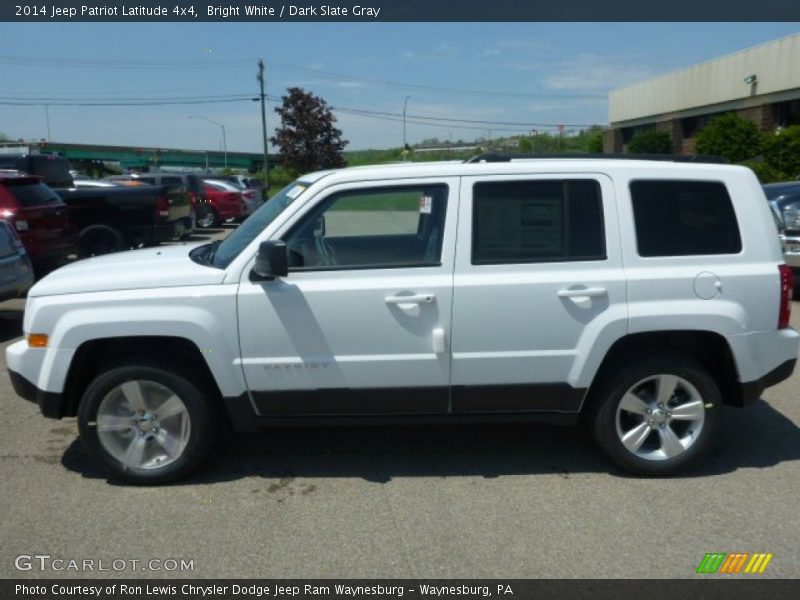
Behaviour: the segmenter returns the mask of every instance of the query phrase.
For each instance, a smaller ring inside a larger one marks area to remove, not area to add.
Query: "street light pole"
[[[257,79],[260,85],[260,103],[262,123],[263,153],[263,161],[265,176],[265,187],[268,192],[269,186],[269,174],[267,130],[265,94],[264,90],[265,82],[265,77],[264,75],[265,67],[263,59],[259,59],[258,64],[259,71],[257,75]]]
[[[46,121],[47,135],[47,141],[49,142],[51,138],[50,124],[49,111],[49,104],[44,105]]]
[[[407,104],[410,97],[409,95],[406,95],[404,100],[403,115],[403,149],[402,151],[404,160],[405,160],[407,151],[406,130],[406,118]]]
[[[194,115],[187,118],[194,119],[200,119],[217,126],[221,128],[222,134],[223,147],[224,155],[224,166],[227,170],[228,166],[228,153],[226,135],[226,129],[224,124],[218,122],[208,118],[201,116],[194,116]]]

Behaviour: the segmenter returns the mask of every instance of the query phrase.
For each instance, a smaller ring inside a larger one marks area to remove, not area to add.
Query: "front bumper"
[[[38,405],[42,414],[48,418],[59,419],[64,416],[64,406],[62,394],[44,391],[38,388],[19,373],[9,369],[8,371],[14,390],[19,396],[28,401]]]

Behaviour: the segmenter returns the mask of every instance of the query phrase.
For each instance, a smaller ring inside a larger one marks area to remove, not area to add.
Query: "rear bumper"
[[[757,401],[766,388],[774,386],[787,379],[791,376],[795,368],[797,358],[786,361],[759,379],[754,381],[748,382],[742,384],[742,399],[744,407],[750,405]]]
[[[63,396],[59,393],[48,392],[40,389],[34,384],[18,373],[10,369],[8,371],[12,385],[15,391],[21,398],[38,405],[42,414],[47,418],[60,419],[63,415]]]
[[[26,244],[26,249],[29,257],[35,269],[39,269],[43,266],[59,266],[66,263],[71,255],[76,255],[78,246],[78,236],[76,232],[54,240],[38,241],[34,243]]]
[[[0,283],[0,301],[24,296],[34,283],[34,273],[32,265],[27,257],[23,257],[23,263],[17,267],[17,275],[14,279]]]

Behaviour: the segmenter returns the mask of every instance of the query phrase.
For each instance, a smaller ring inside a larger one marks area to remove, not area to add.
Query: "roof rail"
[[[666,161],[686,163],[730,164],[727,160],[718,156],[704,155],[644,154],[613,154],[591,153],[556,154],[518,154],[484,153],[463,161],[467,163],[493,162],[510,162],[514,160],[559,159],[609,159],[661,161]]]

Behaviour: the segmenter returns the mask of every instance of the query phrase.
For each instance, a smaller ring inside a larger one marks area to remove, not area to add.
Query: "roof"
[[[299,180],[308,185],[327,177],[329,183],[368,180],[437,177],[479,176],[491,174],[502,175],[548,173],[593,173],[617,170],[658,172],[704,172],[726,170],[740,170],[746,168],[737,165],[700,163],[634,158],[566,158],[562,157],[550,158],[543,157],[516,159],[502,162],[412,163],[361,166],[314,172],[301,176]]]

